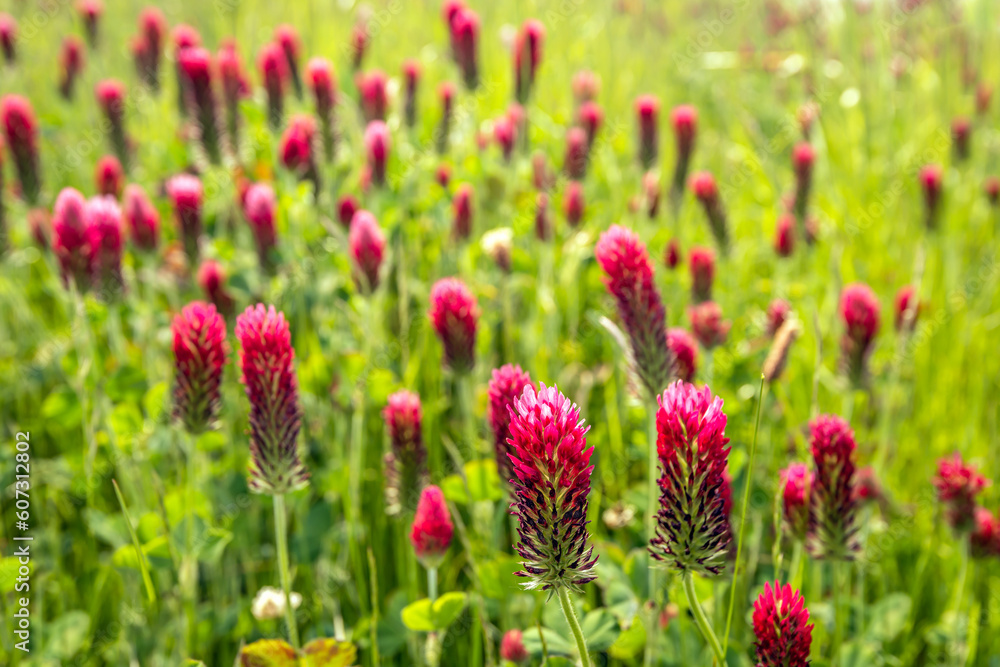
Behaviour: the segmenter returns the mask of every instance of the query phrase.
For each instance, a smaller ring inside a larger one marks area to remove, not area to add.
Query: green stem
[[[274,495],[274,516],[276,543],[280,581],[285,600],[285,613],[291,643],[296,650],[300,647],[295,614],[291,601],[291,588],[287,539],[287,520],[283,493]]]
[[[657,445],[656,412],[650,403],[648,410],[647,425],[648,472],[647,487],[647,543],[655,537],[656,517],[658,505],[657,480],[658,467],[657,454]],[[656,614],[656,570],[650,558],[647,571],[648,599],[648,609],[649,615],[647,631],[644,664],[648,667],[652,665],[655,651],[657,634],[654,630]]]
[[[181,437],[184,442],[187,467],[185,478],[185,554],[182,562],[181,573],[181,583],[184,602],[185,614],[187,618],[187,652],[189,657],[194,656],[198,647],[197,634],[196,606],[197,588],[197,562],[194,552],[193,526],[194,522],[193,502],[194,480],[196,472],[195,457],[195,439],[186,431],[181,431]]]
[[[721,665],[725,665],[724,652],[698,599],[695,589],[693,576],[690,571],[686,571],[683,575],[683,584],[685,593],[699,629],[711,648],[715,657]]]
[[[726,619],[725,634],[723,646],[723,653],[727,652],[737,588],[737,578],[741,561],[743,543],[743,539],[746,532],[746,519],[753,474],[753,468],[760,422],[761,409],[764,396],[764,374],[761,375],[758,404],[756,414],[754,433],[746,475],[746,481],[744,490],[743,503],[738,541],[736,561],[734,567],[733,579],[731,584],[729,606]]]
[[[844,639],[845,612],[844,605],[844,591],[850,584],[844,579],[849,579],[849,573],[846,562],[833,561],[834,596],[834,613],[835,617],[831,664],[834,665],[839,664],[838,655]]]
[[[432,604],[436,600],[437,596],[438,571],[436,567],[431,567],[427,569],[428,597]]]
[[[561,607],[575,639],[580,659],[580,662],[583,667],[591,667],[591,662],[583,632],[574,607],[569,597],[568,589],[561,585],[558,589],[558,594]]]

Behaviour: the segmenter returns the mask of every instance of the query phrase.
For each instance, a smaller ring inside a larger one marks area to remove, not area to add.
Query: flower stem
[[[721,665],[725,665],[724,652],[698,599],[695,591],[693,575],[689,570],[682,575],[684,589],[686,596],[699,628],[702,634],[712,649],[714,655]]]
[[[437,567],[432,567],[427,569],[428,595],[429,600],[433,603],[437,597],[437,573],[438,575]]]
[[[591,662],[586,643],[576,612],[569,597],[568,589],[564,586],[558,587],[558,594],[561,607],[575,639],[579,655],[581,665],[584,667],[591,667]]]
[[[727,652],[736,594],[736,585],[742,553],[743,539],[746,532],[745,525],[753,474],[753,468],[760,422],[761,409],[764,396],[764,376],[762,372],[761,377],[755,423],[754,436],[752,442],[749,461],[747,467],[740,526],[737,548],[737,553],[730,593],[729,606],[726,619],[725,635],[723,645],[723,653]]]
[[[648,409],[647,427],[648,443],[647,516],[647,543],[655,537],[656,517],[658,504],[657,483],[658,464],[657,459],[657,448],[656,411],[651,404]],[[656,615],[655,597],[656,593],[656,571],[650,558],[647,574],[649,618],[647,631],[644,664],[648,667],[652,665],[656,642],[656,634],[654,630],[654,623]]]
[[[291,601],[289,562],[287,539],[287,520],[283,493],[274,495],[274,514],[276,543],[280,581],[285,600],[285,612],[289,635],[291,643],[296,650],[299,648],[299,640],[295,614]]]

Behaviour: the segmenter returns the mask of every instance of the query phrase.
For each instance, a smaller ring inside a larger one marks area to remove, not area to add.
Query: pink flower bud
[[[540,192],[536,194],[535,214],[535,228],[536,238],[542,241],[546,241],[551,239],[554,232],[548,209],[549,199],[548,195],[544,192]]]
[[[635,106],[639,127],[639,162],[645,171],[653,168],[658,156],[658,116],[660,103],[653,95],[642,95],[636,99]]]
[[[277,239],[276,221],[277,217],[277,204],[273,188],[265,183],[254,183],[247,189],[243,206],[244,215],[252,230],[256,243],[261,266],[268,269],[272,263],[271,256],[275,247]]]
[[[478,47],[480,24],[478,15],[475,11],[463,7],[454,12],[449,24],[453,54],[456,63],[462,74],[464,84],[467,90],[473,90],[479,85],[478,58]]]
[[[664,257],[664,263],[667,269],[674,270],[679,265],[681,256],[681,250],[679,242],[676,238],[672,238],[669,242],[665,250]]]
[[[805,463],[796,462],[791,464],[785,469],[780,472],[783,514],[787,530],[797,539],[804,540],[808,532],[810,519],[810,492],[813,482],[813,475]]]
[[[159,71],[165,37],[167,29],[166,21],[161,11],[155,7],[145,7],[141,13],[138,21],[139,34],[134,43],[142,46],[135,50],[137,71],[143,81],[154,91],[159,91]]]
[[[401,487],[398,491],[408,496],[417,492],[417,486],[423,482],[427,474],[426,467],[426,451],[422,437],[422,409],[419,395],[402,389],[390,395],[382,413],[388,433],[393,456],[394,474],[398,476]]]
[[[226,112],[226,129],[229,135],[229,142],[235,151],[239,143],[239,100],[250,95],[250,85],[234,39],[224,42],[217,55],[217,65],[222,86],[223,96]],[[204,123],[214,122],[215,114],[208,111],[215,108],[211,101],[211,92],[208,88],[207,100],[196,102],[200,109],[204,106],[203,112],[206,116]]]
[[[505,161],[509,162],[514,148],[516,135],[515,125],[508,116],[502,116],[495,121],[493,126],[494,138],[501,150]]]
[[[579,593],[583,585],[596,579],[595,561],[587,527],[587,514],[593,467],[590,462],[594,449],[586,444],[586,430],[577,406],[555,388],[540,384],[538,391],[528,384],[510,409],[510,460],[516,477],[512,481],[514,492],[511,512],[519,521],[517,550],[525,568],[515,574],[530,579],[524,586],[529,590],[550,590],[563,588]]]
[[[727,252],[729,244],[729,233],[725,210],[722,204],[715,179],[710,172],[702,171],[693,175],[690,184],[691,189],[704,209],[711,231],[716,242],[723,253]]]
[[[74,35],[69,35],[63,40],[60,56],[60,82],[59,89],[63,99],[70,100],[74,97],[75,83],[84,66],[84,47],[81,41]]]
[[[349,194],[345,194],[340,197],[337,204],[338,218],[343,227],[349,228],[355,214],[360,207],[356,198]]]
[[[274,33],[274,41],[278,44],[285,59],[286,69],[292,81],[296,96],[301,99],[303,95],[302,81],[299,68],[300,46],[298,34],[294,27],[287,24],[283,24],[276,27]]]
[[[298,439],[301,422],[297,381],[293,363],[294,355],[289,327],[283,315],[272,306],[257,305],[249,308],[237,318],[235,333],[241,347],[239,362],[241,376],[250,404],[250,443],[249,486],[251,491],[258,493],[284,494],[305,487],[309,474],[301,460]]]
[[[712,294],[712,288],[715,272],[715,254],[711,249],[702,247],[693,247],[689,254],[689,264],[692,280],[692,299],[697,303],[711,300]]]
[[[300,179],[313,181],[314,186],[318,191],[319,185],[319,176],[316,164],[315,153],[316,131],[315,122],[311,116],[303,115],[297,115],[292,118],[281,139],[280,151],[282,163],[286,169],[296,174]]]
[[[685,382],[693,382],[697,367],[697,342],[684,328],[670,328],[667,332],[666,344],[674,359],[676,376]]]
[[[600,77],[592,71],[586,70],[580,70],[574,74],[571,84],[575,101],[581,106],[588,102],[596,101],[600,90]]]
[[[914,286],[907,285],[900,288],[895,298],[895,327],[897,331],[912,331],[915,325],[920,309],[920,304],[915,292]]]
[[[755,647],[758,667],[806,667],[809,663],[813,624],[808,624],[809,612],[800,593],[787,584],[783,586],[776,580],[773,585],[765,583],[763,592],[754,603],[753,623],[756,640]]]
[[[977,507],[974,512],[973,528],[970,534],[970,544],[972,556],[979,558],[994,557],[1000,556],[1000,516],[995,515],[987,509],[982,507]]]
[[[529,374],[521,369],[518,365],[507,364],[498,369],[493,370],[491,379],[488,385],[488,397],[489,401],[488,416],[494,436],[494,446],[499,474],[502,481],[511,481],[514,474],[509,455],[514,451],[509,441],[510,433],[511,409],[516,399],[520,397],[526,387],[532,384]]]
[[[502,659],[517,664],[527,663],[530,657],[530,655],[524,645],[521,630],[513,629],[507,631],[502,637],[500,649],[500,655]]]
[[[374,216],[366,210],[359,210],[354,215],[350,226],[349,241],[351,256],[357,269],[356,281],[361,291],[368,293],[374,290],[379,284],[379,272],[384,258],[386,242],[383,234]]]
[[[404,95],[404,119],[406,126],[411,128],[416,125],[417,94],[418,86],[421,77],[422,69],[418,60],[410,59],[403,63]]]
[[[206,430],[213,429],[221,406],[221,381],[228,354],[225,322],[213,305],[197,301],[188,304],[174,319],[172,326],[175,368],[174,404],[173,417],[182,424],[188,432],[196,435]]]
[[[704,348],[709,349],[725,343],[731,326],[731,322],[723,320],[721,308],[715,301],[705,301],[689,308],[688,313],[692,331],[695,337]]]
[[[815,160],[815,151],[808,142],[803,142],[796,145],[793,150],[792,159],[796,182],[796,186],[792,208],[800,224],[805,225],[809,194],[811,189],[813,168]]]
[[[175,68],[177,83],[177,97],[178,110],[182,117],[186,117],[188,108],[185,76],[180,64],[180,56],[184,50],[200,46],[201,40],[199,33],[192,26],[181,24],[174,28],[173,35]]]
[[[360,74],[355,78],[361,99],[361,105],[365,120],[369,123],[376,120],[385,121],[388,101],[387,86],[388,80],[384,72],[380,70],[374,70],[366,73]]]
[[[919,174],[919,178],[923,192],[925,205],[925,223],[928,229],[932,229],[936,227],[939,214],[940,201],[943,187],[943,172],[940,166],[935,164],[923,166]]]
[[[109,141],[113,151],[125,169],[129,167],[129,153],[128,142],[124,126],[124,119],[126,91],[123,83],[113,79],[108,79],[98,83],[95,88],[95,93],[99,104],[109,125]]]
[[[544,26],[538,21],[534,19],[528,19],[523,25],[516,36],[514,44],[514,59],[515,97],[519,103],[525,104],[532,90],[537,70],[540,65],[545,34]]]
[[[149,200],[141,186],[136,184],[131,184],[125,188],[123,200],[123,215],[130,231],[131,238],[135,246],[143,250],[154,250],[158,244],[160,219],[159,213]]]
[[[356,72],[360,68],[367,50],[369,39],[367,26],[363,23],[359,23],[353,26],[351,34],[352,66]]]
[[[945,506],[947,519],[956,530],[964,530],[972,526],[974,518],[974,509],[976,505],[976,498],[991,482],[986,478],[973,466],[965,463],[957,452],[952,456],[939,459],[937,474],[933,481],[938,493],[938,500]]]
[[[593,147],[597,135],[603,124],[604,118],[604,113],[600,106],[595,101],[586,101],[580,105],[577,114],[577,121],[580,127],[584,130],[586,137],[588,150]]]
[[[867,376],[867,362],[873,348],[874,340],[880,326],[880,306],[877,298],[869,287],[861,283],[854,283],[845,287],[840,300],[840,312],[845,328],[841,343],[843,358],[842,363],[850,379],[856,384],[864,382]]]
[[[790,306],[787,301],[777,298],[770,303],[767,309],[767,327],[768,335],[773,337],[785,322],[790,314]]]
[[[586,132],[582,128],[573,127],[568,130],[566,137],[566,149],[564,161],[564,172],[571,180],[581,180],[585,177],[588,158],[588,145]]]
[[[13,17],[6,13],[0,13],[0,48],[4,55],[5,62],[9,65],[13,64],[16,59],[17,23]]]
[[[781,257],[790,257],[794,249],[795,233],[795,218],[791,215],[786,213],[780,216],[777,221],[774,243],[775,252]]]
[[[563,210],[568,223],[572,227],[577,227],[583,218],[585,210],[585,205],[583,187],[581,183],[577,181],[570,181],[567,185],[563,195]]]
[[[952,140],[956,156],[960,162],[968,159],[969,155],[970,136],[972,127],[970,122],[967,118],[961,117],[957,117],[952,122],[951,130],[952,132]]]
[[[323,57],[314,57],[307,63],[307,81],[315,102],[316,114],[319,120],[324,143],[324,154],[328,161],[333,159],[335,148],[335,138],[333,129],[334,119],[334,111],[337,98],[337,83],[331,63]]]
[[[202,207],[203,191],[201,181],[195,176],[188,174],[180,174],[173,177],[167,182],[166,189],[174,207],[175,221],[189,261],[193,264],[198,259],[202,226]]]
[[[197,276],[199,285],[205,294],[207,299],[211,301],[220,312],[226,316],[233,314],[234,302],[226,287],[227,279],[226,274],[222,266],[214,260],[205,260],[200,267]]]
[[[287,61],[284,53],[279,45],[274,43],[269,43],[262,48],[258,56],[258,66],[263,80],[268,102],[269,122],[271,129],[275,131],[281,127],[282,123],[284,107],[284,92],[289,75]]]
[[[471,234],[473,222],[473,189],[470,183],[462,183],[458,188],[455,193],[452,203],[453,221],[453,234],[455,238],[463,240],[468,239]]]
[[[52,246],[61,268],[63,280],[67,285],[72,278],[75,282],[78,289],[83,290],[89,286],[91,277],[90,272],[90,259],[88,250],[86,200],[78,191],[72,188],[65,188],[59,193],[54,206],[52,220]]]
[[[123,290],[121,270],[121,262],[124,244],[124,227],[120,207],[113,197],[105,196],[96,196],[87,202],[86,211],[86,231],[89,256],[89,265],[93,275],[94,284],[100,288],[104,294],[117,295]]]
[[[453,534],[453,526],[442,490],[433,484],[423,488],[411,528],[410,539],[417,557],[426,568],[435,568],[439,566],[448,550]]]
[[[812,556],[820,559],[851,560],[858,548],[855,518],[856,511],[855,482],[855,454],[856,446],[853,432],[845,420],[837,416],[821,415],[810,424],[810,445],[815,470],[810,493],[811,515],[807,545]]]
[[[84,26],[88,42],[91,48],[96,48],[98,41],[98,27],[100,18],[103,13],[103,4],[98,0],[80,0],[78,7]]]
[[[109,155],[105,155],[100,158],[95,167],[95,183],[98,194],[103,195],[108,195],[118,198],[121,194],[124,181],[124,173],[120,162],[116,157]]]
[[[990,205],[996,208],[1000,200],[1000,178],[993,176],[989,176],[984,183],[984,191],[989,201]]]
[[[429,316],[444,349],[444,361],[454,372],[461,374],[467,373],[473,368],[475,361],[475,346],[479,309],[475,298],[463,282],[455,278],[444,278],[436,282],[431,290]]]
[[[387,164],[391,148],[391,139],[388,126],[378,119],[369,123],[365,130],[364,139],[368,166],[371,170],[372,178],[375,185],[380,187],[385,185]]]
[[[445,163],[441,163],[435,171],[435,181],[443,188],[447,189],[451,178],[451,169],[449,165]]]

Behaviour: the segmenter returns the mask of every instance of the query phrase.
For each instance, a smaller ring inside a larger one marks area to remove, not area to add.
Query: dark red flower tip
[[[207,49],[195,46],[185,49],[178,54],[178,63],[185,78],[187,90],[203,90],[211,86],[213,64],[211,55]]]
[[[355,214],[360,207],[356,198],[350,194],[344,194],[338,200],[337,206],[338,214],[338,218],[342,226],[349,228]]]
[[[358,210],[354,215],[350,224],[349,241],[349,246],[352,259],[359,274],[357,282],[361,290],[365,292],[373,291],[379,284],[379,273],[384,258],[386,242],[384,235],[378,224],[374,215],[365,210]]]
[[[604,122],[604,113],[600,105],[594,101],[587,101],[582,103],[577,112],[577,122],[584,131],[586,136],[588,148],[593,146],[597,135]]]
[[[387,501],[399,505],[401,501],[408,507],[412,507],[411,503],[420,488],[426,481],[427,476],[426,463],[426,451],[422,438],[422,409],[419,395],[406,390],[400,390],[390,395],[382,414],[389,436],[391,450],[386,456],[386,493]]]
[[[815,150],[809,142],[801,142],[796,145],[793,150],[792,157],[793,167],[798,178],[808,178],[811,173],[815,160]]]
[[[537,192],[535,199],[535,230],[536,238],[542,241],[546,241],[552,238],[553,230],[548,208],[549,204],[549,195],[545,192]]]
[[[139,248],[145,250],[154,250],[158,244],[160,220],[159,213],[147,197],[142,187],[136,184],[131,184],[125,188],[123,200],[123,212],[133,243]]]
[[[505,160],[509,161],[513,151],[516,135],[516,127],[514,122],[507,116],[502,116],[494,121],[493,128],[493,133],[494,139],[501,150]]]
[[[59,193],[54,206],[52,220],[52,247],[59,261],[64,282],[68,283],[71,278],[76,281],[78,289],[86,289],[90,282],[90,260],[87,245],[87,204],[83,195],[73,188],[65,188]]]
[[[532,384],[530,376],[518,365],[508,364],[493,370],[488,386],[488,417],[494,436],[495,454],[500,478],[505,481],[512,481],[513,469],[509,455],[513,450],[509,442],[510,435],[511,407],[516,399],[520,397],[525,387]]]
[[[912,285],[905,285],[899,289],[894,300],[895,308],[895,327],[897,331],[902,331],[905,327],[907,331],[914,328],[921,306],[916,294],[915,289]]]
[[[307,484],[308,474],[301,460],[298,442],[301,418],[290,330],[284,316],[273,307],[258,304],[249,308],[237,318],[235,333],[241,347],[239,361],[241,376],[251,407],[249,419],[250,439],[249,488],[256,493],[284,494],[302,488]]]
[[[1000,517],[983,507],[977,507],[974,512],[974,518],[972,530],[970,534],[970,542],[971,552],[974,557],[983,558],[1000,556]]]
[[[76,78],[82,70],[85,62],[83,43],[74,35],[67,35],[63,41],[59,59],[61,71],[60,92],[64,98],[69,99],[73,96]]]
[[[84,24],[84,28],[89,42],[93,47],[97,44],[99,20],[103,13],[103,4],[98,0],[81,0],[78,4],[78,9]]]
[[[776,580],[773,585],[765,583],[763,592],[754,603],[753,623],[756,640],[757,667],[808,667],[812,636],[813,625],[809,623],[809,612],[800,593],[787,584],[783,586]]]
[[[356,83],[361,99],[361,104],[366,122],[385,121],[388,102],[388,95],[387,90],[388,78],[385,73],[380,70],[374,70],[357,75]]]
[[[166,20],[161,10],[157,7],[153,6],[143,8],[138,20],[139,30],[155,53],[159,54],[162,48],[163,40],[167,31],[167,25]]]
[[[473,368],[475,361],[475,341],[480,311],[476,299],[466,285],[456,278],[445,278],[436,282],[431,290],[429,316],[436,332],[444,347],[444,362],[457,373],[467,373]]]
[[[588,158],[589,144],[586,131],[579,127],[572,127],[566,133],[566,146],[563,169],[568,178],[575,180],[581,180],[585,177]]]
[[[233,312],[234,302],[226,288],[227,276],[221,264],[214,260],[205,260],[199,268],[197,279],[199,284],[207,299],[211,301],[220,312],[228,316]]]
[[[201,181],[195,176],[188,174],[180,174],[173,177],[167,182],[166,191],[172,202],[175,214],[175,220],[189,260],[195,259],[198,255],[198,249],[202,228],[202,216],[201,212],[203,193]]]
[[[696,108],[691,105],[679,105],[672,110],[671,115],[671,123],[673,127],[676,141],[678,148],[678,153],[684,156],[689,156],[693,149],[697,131],[697,122],[698,116]]]
[[[535,19],[528,19],[521,27],[514,39],[513,56],[515,87],[515,97],[519,103],[524,104],[530,95],[533,88],[537,70],[541,62],[542,51],[545,35],[545,30],[541,22]]]
[[[636,99],[635,105],[639,126],[639,162],[645,170],[651,169],[655,164],[658,154],[658,124],[659,102],[657,98],[651,95],[642,95]]]
[[[265,87],[269,94],[275,94],[280,96],[283,92],[289,75],[287,59],[280,45],[272,42],[264,45],[258,55],[258,65]]]
[[[175,378],[173,417],[191,433],[196,434],[214,427],[221,405],[221,381],[228,354],[225,322],[214,305],[196,301],[187,305],[174,319],[172,325]]]
[[[282,164],[289,170],[304,178],[309,178],[311,173],[315,171],[315,147],[316,129],[315,122],[311,116],[299,114],[293,117],[282,136],[280,149]]]
[[[478,46],[480,27],[480,20],[478,14],[470,8],[461,7],[454,12],[449,23],[453,57],[462,74],[464,86],[469,90],[475,89],[479,84],[478,61]]]
[[[446,25],[450,27],[457,14],[466,7],[463,0],[445,0],[442,4],[442,17]]]
[[[943,186],[943,169],[938,164],[929,164],[920,169],[919,176],[919,180],[923,193],[925,203],[926,223],[929,228],[935,227]]]
[[[840,303],[840,313],[845,329],[841,344],[843,356],[843,364],[850,378],[856,383],[863,382],[867,374],[867,362],[873,347],[874,340],[880,326],[880,305],[873,291],[864,283],[852,283],[844,288]]]
[[[95,196],[88,201],[85,210],[87,246],[89,255],[89,266],[93,276],[93,283],[107,293],[120,292],[122,287],[121,262],[124,245],[124,226],[121,210],[116,200],[109,196]]]
[[[814,475],[810,495],[811,518],[807,543],[811,554],[817,558],[841,560],[851,560],[858,549],[856,532],[855,455],[856,446],[853,431],[844,419],[831,415],[821,415],[810,423],[810,445],[814,466]]]
[[[1000,177],[994,176],[989,176],[984,182],[984,191],[991,205],[995,207],[1000,201]]]
[[[605,274],[605,285],[616,301],[619,316],[629,337],[634,370],[650,396],[657,395],[670,380],[673,364],[669,351],[664,344],[666,339],[666,312],[653,277],[653,268],[645,246],[635,233],[619,225],[614,225],[602,234],[595,248],[595,257]]]
[[[723,319],[721,308],[715,301],[705,301],[695,305],[688,309],[688,314],[693,334],[704,348],[709,349],[725,343],[732,323]]]
[[[692,298],[697,303],[711,300],[713,283],[715,274],[715,254],[712,249],[698,246],[691,248],[689,255],[689,266],[692,279]]]
[[[956,154],[959,159],[966,159],[969,154],[970,138],[972,126],[968,118],[962,117],[958,117],[953,119],[951,127],[952,139]]]
[[[783,514],[787,529],[798,539],[804,540],[809,529],[810,517],[810,492],[813,482],[813,475],[805,463],[795,462],[780,472],[780,483],[782,491],[782,500]]]
[[[6,13],[0,13],[0,48],[3,52],[5,60],[8,64],[13,63],[16,59],[17,23],[13,17]]]
[[[178,54],[185,49],[200,46],[201,42],[201,37],[197,30],[191,26],[184,24],[180,24],[174,27],[172,35],[175,51]]]
[[[442,163],[437,168],[435,172],[435,181],[443,188],[447,188],[451,179],[451,167],[446,163]]]
[[[679,265],[681,256],[681,250],[679,242],[676,238],[672,238],[667,245],[664,254],[664,262],[667,269],[674,270]]]
[[[775,252],[781,257],[789,257],[793,253],[795,244],[795,232],[796,224],[795,217],[791,214],[785,213],[778,218],[775,232],[774,245]]]
[[[693,382],[697,367],[697,342],[689,332],[682,328],[670,328],[667,332],[666,344],[674,358],[677,377],[685,382]]]
[[[121,194],[124,183],[124,173],[120,161],[115,157],[111,155],[105,155],[100,158],[95,167],[95,183],[97,192],[102,195],[108,195],[118,198]]]
[[[767,312],[767,327],[768,335],[773,337],[785,322],[790,314],[790,304],[783,299],[776,298],[768,305]]]
[[[563,194],[563,211],[568,223],[572,227],[577,227],[583,218],[585,211],[585,203],[583,187],[579,181],[569,181]]]
[[[594,449],[586,444],[587,428],[580,417],[579,408],[555,388],[540,384],[538,391],[529,383],[510,409],[510,459],[515,475],[512,483],[514,494],[510,512],[518,518],[518,550],[524,569],[515,574],[530,579],[524,586],[530,590],[550,590],[562,587],[578,593],[582,586],[596,578],[594,567],[596,563],[587,528],[587,516],[593,466],[590,462]]]
[[[216,61],[222,86],[223,94],[227,106],[234,107],[240,98],[250,96],[250,86],[235,40],[231,40],[223,43],[216,56]]]
[[[391,138],[388,126],[382,121],[376,120],[369,123],[365,130],[364,137],[364,143],[366,151],[367,163],[371,170],[373,183],[380,186],[385,184],[387,164],[391,148]]]
[[[511,629],[504,634],[501,641],[500,652],[501,659],[518,664],[526,663],[530,656],[523,642],[522,631],[515,629]]]
[[[705,171],[695,173],[691,178],[690,183],[691,190],[698,200],[704,202],[710,202],[716,199],[718,195],[718,189],[713,175],[709,172]]]
[[[277,203],[273,188],[265,183],[254,183],[247,189],[244,199],[243,208],[244,214],[253,232],[259,255],[263,264],[268,264],[268,256],[276,244],[277,236],[276,224],[277,218]]]
[[[972,526],[976,498],[991,482],[980,473],[976,467],[964,462],[960,454],[956,452],[953,456],[943,458],[938,462],[937,475],[932,481],[938,493],[938,500],[945,506],[947,519],[952,526],[958,530],[964,530]]]
[[[670,564],[677,569],[705,575],[717,575],[724,569],[726,554],[731,537],[725,499],[725,475],[730,450],[725,432],[727,418],[724,412],[722,399],[713,395],[707,386],[700,389],[691,384],[679,380],[670,384],[657,400],[659,407],[656,415],[657,451],[662,474],[659,480],[660,494],[655,535],[650,541],[649,549],[653,558]]]
[[[274,40],[282,49],[289,61],[297,61],[299,56],[300,48],[300,42],[298,34],[295,28],[288,24],[281,24],[274,29]]]
[[[473,222],[473,197],[474,191],[471,184],[467,183],[459,185],[452,200],[453,230],[453,235],[459,239],[468,239],[471,234]]]
[[[306,64],[307,80],[314,96],[317,112],[321,117],[326,118],[333,110],[336,100],[337,82],[332,65],[329,60],[321,57],[314,57]]]
[[[443,492],[437,486],[429,485],[423,488],[417,507],[410,533],[410,539],[417,557],[426,568],[435,568],[439,566],[447,551],[453,536],[453,526]]]
[[[601,83],[599,75],[589,70],[580,70],[574,74],[571,83],[573,94],[577,104],[582,105],[588,102],[596,101],[599,95]]]

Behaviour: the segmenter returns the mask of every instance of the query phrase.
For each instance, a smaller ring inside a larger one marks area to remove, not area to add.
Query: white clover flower
[[[251,613],[258,620],[268,620],[282,617],[285,613],[285,597],[283,591],[270,586],[264,586],[256,595],[251,606]],[[297,609],[302,604],[302,595],[292,591],[289,596],[293,609]]]

